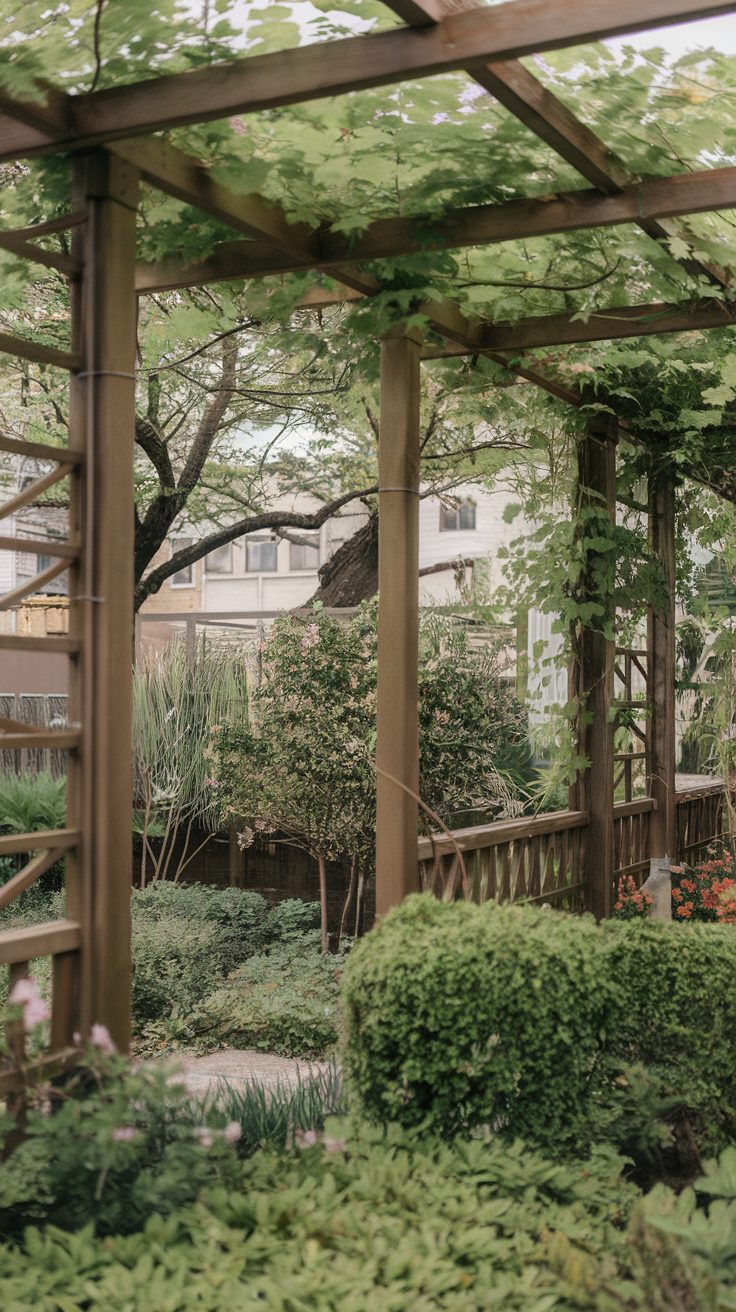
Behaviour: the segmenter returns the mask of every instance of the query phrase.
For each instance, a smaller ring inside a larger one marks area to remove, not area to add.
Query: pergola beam
[[[736,208],[736,168],[728,167],[650,179],[629,186],[614,195],[602,195],[597,189],[570,192],[551,197],[512,200],[504,203],[451,209],[440,220],[425,217],[376,219],[360,237],[351,240],[338,233],[311,234],[311,255],[309,237],[294,249],[270,237],[261,241],[219,243],[207,259],[190,265],[164,263],[138,266],[137,283],[138,292],[164,291],[208,282],[279,274],[304,268],[324,269],[345,264],[361,263],[434,249],[464,248],[629,223],[641,224],[643,216],[658,218]],[[237,218],[238,200],[259,201],[260,197],[232,198],[233,204],[228,211],[224,194],[215,212],[204,195],[192,202],[242,228],[255,232],[255,221]],[[127,156],[132,163],[139,153],[137,145]]]
[[[512,325],[494,324],[485,326],[480,336],[480,344],[465,350],[453,343],[440,347],[426,346],[423,358],[441,358],[466,354],[506,351],[523,351],[542,347],[569,345],[678,332],[706,330],[736,326],[736,321],[722,300],[705,301],[699,308],[658,303],[647,305],[612,307],[592,312],[587,320],[573,319],[567,314],[534,316]]]
[[[471,67],[465,70],[513,115],[604,194],[612,194],[634,181],[624,162],[556,96],[517,60],[492,63],[483,68]],[[437,22],[452,11],[467,8],[465,0],[383,0],[386,5],[415,27]],[[646,217],[643,212],[636,221],[641,229],[655,241],[666,241],[676,236],[691,241],[691,234],[685,226],[671,223],[665,217]],[[712,262],[689,256],[676,257],[676,262],[694,276],[703,276],[715,285],[729,286],[730,278],[727,272]]]
[[[732,0],[616,0],[588,0],[585,5],[570,4],[570,0],[514,0],[513,4],[485,6],[449,15],[432,26],[402,28],[382,33],[304,46],[67,98],[58,109],[58,102],[24,106],[25,122],[8,128],[7,138],[0,122],[3,149],[0,158],[15,158],[43,150],[85,146],[158,130],[298,103],[447,72],[516,59],[526,55],[731,12],[736,8]],[[50,116],[62,127],[61,139],[39,144]]]

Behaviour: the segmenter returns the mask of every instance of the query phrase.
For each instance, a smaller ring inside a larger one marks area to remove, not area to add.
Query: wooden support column
[[[130,1035],[130,938],[132,771],[133,552],[134,548],[133,473],[135,409],[136,301],[134,284],[136,212],[139,179],[135,169],[99,150],[76,163],[76,190],[85,206],[82,283],[75,300],[75,336],[81,347],[82,367],[73,384],[72,414],[78,443],[82,432],[87,455],[82,524],[84,547],[83,590],[74,598],[75,624],[84,638],[76,705],[81,713],[83,732],[79,786],[83,839],[80,852],[83,899],[82,989],[81,1024],[84,1032],[94,1023],[106,1024],[119,1050],[127,1051]]]
[[[676,860],[675,781],[675,647],[675,474],[673,465],[651,469],[649,476],[649,546],[661,565],[664,594],[661,605],[648,607],[648,698],[650,710],[649,731],[648,793],[657,803],[650,820],[650,855],[655,858],[668,857]]]
[[[418,561],[420,436],[419,432],[420,342],[412,336],[396,333],[385,338],[381,345],[381,372],[379,470],[379,598],[378,627],[376,895],[376,913],[382,916],[420,886],[417,849],[419,766],[418,717]]]
[[[589,819],[586,847],[586,875],[588,887],[588,908],[600,919],[610,916],[612,905],[613,860],[614,726],[612,718],[615,642],[612,636],[615,617],[612,592],[604,584],[614,560],[594,547],[589,549],[580,591],[581,600],[600,602],[604,611],[573,635],[573,658],[571,668],[570,694],[579,704],[577,731],[578,753],[588,759],[591,765],[579,775],[571,791],[571,809],[588,811]],[[578,505],[581,511],[598,510],[615,524],[617,422],[608,416],[594,416],[578,446]],[[581,534],[599,536],[588,521],[582,521]]]

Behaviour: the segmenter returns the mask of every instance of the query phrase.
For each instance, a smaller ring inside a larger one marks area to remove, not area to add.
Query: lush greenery
[[[344,957],[320,954],[319,905],[288,898],[272,906],[258,892],[158,881],[132,893],[132,1010],[135,1041],[139,1050],[148,1053],[195,1047],[201,1051],[228,1046],[251,1047],[292,1056],[321,1056],[336,1044],[339,1031],[339,987]],[[64,916],[63,893],[26,895],[0,914],[0,927],[23,926]],[[50,972],[47,958],[33,965],[44,998],[50,994]],[[0,977],[0,1005],[5,997],[6,981]]]
[[[307,621],[289,616],[277,620],[261,651],[262,680],[252,695],[252,721],[226,725],[214,736],[213,757],[222,816],[239,822],[245,844],[274,833],[303,847],[319,864],[323,893],[323,936],[326,944],[324,883],[327,859],[341,858],[364,871],[371,864],[375,837],[375,778],[376,636],[375,609],[370,605],[347,625],[331,618],[318,606]],[[521,808],[521,786],[532,776],[523,708],[500,679],[497,657],[491,648],[480,653],[469,652],[464,632],[438,616],[428,616],[421,625],[420,704],[420,797],[443,823],[456,824],[465,810],[482,810],[494,816]]]
[[[199,885],[188,886],[159,882],[133,894],[133,1019],[140,1041],[146,1049],[196,1044],[201,1050],[229,1046],[253,1047],[294,1056],[321,1054],[336,1041],[339,958],[320,959],[319,907],[293,899],[271,906],[257,893],[235,889],[220,890]]]
[[[586,1306],[602,1278],[620,1281],[625,1249],[624,1226],[636,1193],[619,1178],[621,1164],[608,1152],[571,1167],[550,1164],[519,1143],[513,1146],[483,1140],[450,1146],[365,1128],[350,1133],[340,1124],[329,1126],[324,1143],[287,1157],[262,1152],[241,1167],[237,1179],[210,1188],[199,1203],[166,1219],[151,1218],[142,1234],[99,1242],[89,1230],[73,1239],[60,1231],[26,1232],[24,1249],[0,1248],[0,1279],[9,1308],[21,1307],[29,1292],[28,1257],[32,1262],[34,1305],[43,1312],[100,1305],[110,1309],[148,1307],[234,1309],[261,1302],[282,1312],[300,1308],[323,1311],[444,1307],[456,1312],[492,1307],[529,1312]]]
[[[678,926],[639,920],[604,924],[528,907],[440,903],[428,897],[409,898],[353,950],[346,973],[347,1065],[353,1090],[368,1116],[412,1126],[427,1124],[446,1135],[487,1123],[510,1135],[520,1134],[550,1152],[579,1152],[581,1145],[609,1135],[645,1157],[669,1141],[675,1170],[692,1174],[700,1151],[713,1151],[733,1141],[736,1134],[736,1063],[732,1041],[736,971],[736,939],[730,926]]]
[[[144,887],[149,879],[179,878],[199,849],[192,838],[193,827],[210,833],[216,824],[206,753],[213,725],[247,714],[247,681],[242,651],[203,645],[191,655],[180,642],[161,652],[140,658],[133,671],[133,746],[135,826],[141,837],[141,882]]]
[[[267,1098],[259,1085],[228,1088],[204,1099],[193,1096],[168,1065],[157,1063],[135,1068],[113,1051],[104,1027],[93,1027],[94,1044],[88,1047],[80,1065],[62,1087],[41,1086],[32,1094],[22,1141],[13,1149],[0,1174],[0,1235],[20,1234],[26,1224],[42,1222],[71,1229],[94,1223],[97,1234],[128,1234],[141,1228],[150,1216],[164,1217],[196,1198],[202,1187],[237,1183],[236,1158],[247,1156],[265,1143],[282,1149],[292,1143],[296,1132],[321,1128],[325,1116],[342,1110],[341,1085],[333,1067],[303,1085],[276,1087]],[[0,1149],[15,1126],[13,1119],[0,1113]]]
[[[729,1150],[680,1198],[660,1187],[642,1201],[621,1176],[622,1162],[605,1149],[573,1164],[550,1163],[519,1141],[509,1144],[488,1137],[448,1144],[399,1132],[329,1121],[323,1134],[311,1130],[296,1139],[303,1146],[284,1155],[267,1149],[242,1162],[243,1139],[227,1145],[223,1130],[197,1142],[186,1123],[174,1142],[186,1145],[195,1160],[190,1187],[170,1169],[187,1201],[202,1178],[209,1182],[199,1200],[154,1214],[134,1233],[105,1238],[94,1234],[95,1199],[80,1203],[80,1183],[71,1172],[65,1182],[81,1216],[88,1213],[91,1223],[81,1233],[68,1233],[69,1214],[61,1218],[65,1228],[26,1229],[21,1242],[0,1246],[0,1281],[8,1311],[85,1312],[96,1306],[114,1312],[162,1307],[178,1312],[200,1309],[224,1312],[262,1303],[278,1312],[351,1312],[443,1308],[450,1312],[581,1312],[711,1312],[732,1307],[736,1288],[736,1150]],[[118,1162],[102,1192],[102,1198],[134,1194],[135,1139],[117,1142]],[[105,1130],[108,1161],[111,1124]]]

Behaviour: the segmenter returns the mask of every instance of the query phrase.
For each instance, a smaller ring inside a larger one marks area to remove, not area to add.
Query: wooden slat
[[[29,225],[23,228],[8,231],[5,235],[10,238],[17,238],[23,240],[34,240],[41,237],[57,233],[81,225],[85,220],[84,212],[69,212],[51,220]]]
[[[12,536],[0,536],[0,550],[15,551],[38,555],[49,555],[56,558],[68,560],[76,560],[79,555],[79,546],[66,541],[29,539]]]
[[[14,899],[31,886],[62,857],[66,848],[56,848],[51,850],[40,852],[33,858],[19,871],[0,887],[0,911],[9,905]]]
[[[69,371],[74,371],[80,367],[79,357],[75,353],[61,351],[27,339],[5,333],[0,333],[0,353],[8,354],[35,362],[54,366]]]
[[[615,803],[613,809],[614,819],[630,815],[638,815],[650,812],[657,809],[656,801],[650,797],[645,797],[622,803]]]
[[[61,850],[66,850],[80,841],[80,831],[73,829],[58,829],[54,830],[42,830],[21,834],[0,834],[0,856],[21,853],[51,847]]]
[[[36,245],[13,234],[0,230],[0,248],[5,250],[16,258],[36,263],[69,276],[79,273],[75,262],[67,255],[62,252],[50,251]]]
[[[79,1024],[79,954],[74,952],[56,954],[52,960],[52,1007],[50,1045],[52,1051],[60,1051],[72,1045],[74,1034]]]
[[[46,444],[23,441],[10,438],[0,435],[0,450],[12,454],[42,460],[47,460],[71,466],[76,466],[82,464],[84,460],[84,453],[79,451],[73,451],[63,446],[53,447]]]
[[[0,650],[6,650],[22,652],[43,652],[49,654],[77,655],[81,649],[81,642],[76,638],[61,636],[6,634],[0,633]]]
[[[505,820],[486,825],[453,830],[453,838],[462,851],[469,851],[480,848],[498,846],[520,839],[525,839],[541,833],[548,834],[585,827],[588,822],[587,811],[558,811],[520,820]],[[418,839],[418,855],[420,860],[429,860],[434,852],[445,854],[454,849],[452,844],[442,833]]]
[[[62,731],[45,731],[37,733],[27,731],[23,733],[0,733],[0,750],[11,750],[37,748],[47,748],[64,751],[76,749],[79,745],[80,737],[78,733]]]
[[[30,927],[0,932],[0,963],[7,964],[28,962],[36,958],[79,949],[81,942],[81,929],[78,923],[66,919]]]
[[[71,471],[71,466],[59,462],[57,467],[39,478],[8,501],[0,504],[0,519],[14,513],[19,509],[32,502],[46,490],[68,476]]]
[[[25,598],[34,594],[65,571],[68,567],[66,561],[62,560],[51,565],[11,591],[0,595],[0,610],[8,610],[16,606]]]
[[[46,147],[92,144],[165,128],[308,101],[395,82],[500,61],[732,11],[735,4],[709,0],[616,0],[590,0],[584,5],[572,5],[569,0],[514,0],[514,4],[501,4],[453,14],[430,27],[402,29],[305,46],[143,81],[127,86],[67,98],[58,106],[25,105],[28,127],[2,124],[3,158],[12,158],[44,148],[38,141],[51,119],[53,135],[69,121],[70,127],[57,142],[49,140]]]

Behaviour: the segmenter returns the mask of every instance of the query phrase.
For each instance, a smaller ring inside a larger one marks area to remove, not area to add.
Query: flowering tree
[[[289,616],[278,620],[261,651],[262,682],[251,699],[251,719],[222,727],[215,735],[213,750],[218,801],[224,817],[244,825],[242,841],[247,846],[257,835],[278,833],[308,852],[317,863],[320,876],[323,948],[327,947],[326,872],[328,859],[349,859],[352,873],[349,902],[356,877],[360,884],[371,865],[375,830],[375,778],[376,636],[375,607],[368,605],[347,626],[330,618],[316,605],[308,622]],[[521,808],[519,785],[530,770],[522,708],[500,682],[495,655],[469,653],[464,637],[436,618],[423,624],[420,676],[420,792],[423,800],[447,824],[468,808],[506,814]]]

